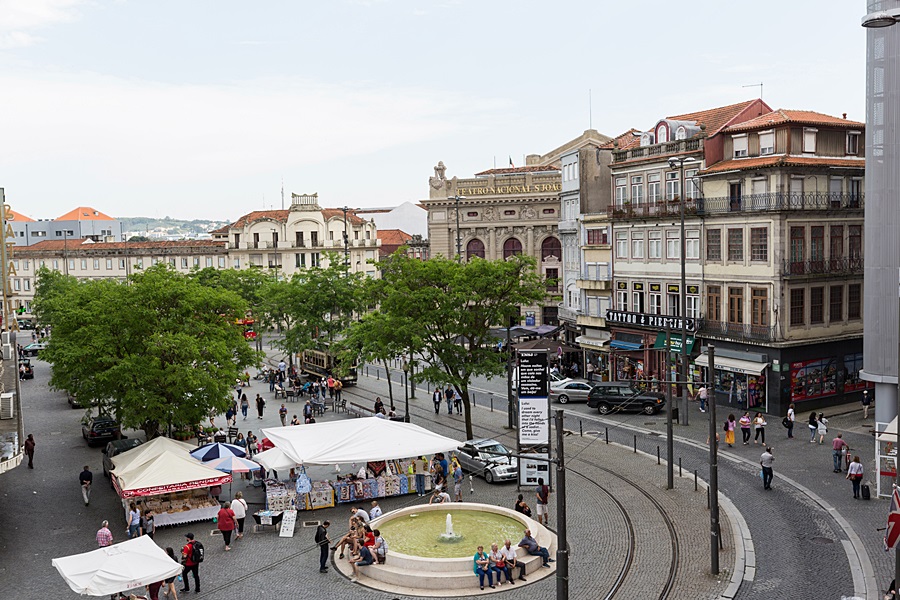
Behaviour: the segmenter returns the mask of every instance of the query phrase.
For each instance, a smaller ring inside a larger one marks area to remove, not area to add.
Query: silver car
[[[557,384],[553,384],[550,389],[549,397],[551,401],[556,401],[561,404],[565,404],[569,402],[587,402],[589,392],[594,386],[585,382],[577,381],[568,381],[568,382]]]
[[[499,442],[493,439],[478,439],[468,441],[458,448],[456,455],[463,469],[471,473],[483,476],[488,484],[496,481],[515,480],[518,474],[517,458],[504,455],[510,452]]]

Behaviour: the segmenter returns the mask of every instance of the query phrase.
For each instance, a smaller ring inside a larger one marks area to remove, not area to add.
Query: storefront
[[[686,350],[689,362],[694,351],[694,340],[693,336],[696,326],[694,319],[684,319],[660,315],[609,310],[606,319],[611,331],[611,339],[609,343],[609,363],[614,381],[663,379],[665,370],[665,332],[667,327],[670,331],[670,350],[676,357],[681,351],[681,331],[683,326],[688,333]]]
[[[745,355],[743,359],[725,355],[735,351],[722,350],[722,354],[715,354],[714,376],[713,380],[717,404],[732,405],[741,410],[767,412],[766,373],[768,362],[761,362],[759,354]],[[709,381],[708,371],[709,357],[704,350],[693,363],[692,378],[701,381]]]
[[[582,335],[576,337],[574,341],[582,349],[583,357],[583,363],[585,367],[585,377],[587,377],[587,367],[589,364],[593,365],[594,381],[609,381],[609,350],[610,336],[609,332],[593,330],[589,330]]]

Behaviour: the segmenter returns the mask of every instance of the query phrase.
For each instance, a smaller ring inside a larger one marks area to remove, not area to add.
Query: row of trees
[[[308,269],[286,280],[272,277],[261,270],[199,270],[184,276],[162,264],[132,275],[127,282],[112,280],[82,280],[43,269],[38,276],[34,311],[41,323],[52,326],[53,338],[43,356],[54,365],[50,383],[85,398],[95,398],[126,427],[143,429],[150,438],[165,426],[184,426],[202,421],[211,410],[222,411],[228,406],[234,381],[248,368],[260,364],[262,353],[248,345],[235,321],[251,311],[263,328],[280,330],[274,344],[291,357],[309,348],[328,343],[347,366],[359,360],[386,362],[404,354],[422,360],[422,369],[413,372],[414,381],[453,386],[462,399],[468,436],[472,437],[469,386],[473,377],[503,374],[505,363],[493,349],[492,327],[505,326],[519,314],[519,307],[541,302],[546,290],[531,258],[518,256],[502,261],[475,260],[465,263],[439,258],[419,262],[399,252],[380,264],[380,280],[349,272],[338,256],[329,256],[328,267]]]

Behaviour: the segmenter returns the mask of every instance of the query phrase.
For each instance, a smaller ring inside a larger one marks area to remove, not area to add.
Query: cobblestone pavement
[[[50,565],[51,558],[95,549],[95,531],[103,519],[109,519],[116,542],[125,540],[125,522],[120,502],[102,475],[100,448],[88,448],[79,435],[79,421],[83,411],[69,409],[64,393],[47,389],[49,366],[37,360],[36,379],[24,383],[23,398],[27,432],[36,434],[35,470],[17,468],[0,479],[0,598],[30,599],[75,597]],[[714,598],[725,588],[730,573],[724,570],[718,581],[707,575],[707,555],[691,549],[708,547],[708,531],[704,492],[695,492],[689,479],[678,480],[675,491],[664,492],[664,469],[649,458],[584,437],[568,437],[572,470],[584,473],[588,479],[571,475],[568,480],[570,545],[572,549],[571,598],[599,597],[608,589],[622,563],[624,532],[623,517],[595,483],[607,488],[629,509],[636,527],[635,564],[616,598],[646,598],[648,585],[657,585],[667,570],[671,547],[660,517],[654,517],[654,508],[621,481],[595,470],[600,464],[644,483],[676,525],[680,551],[672,598]],[[160,530],[155,538],[161,546],[180,547],[188,530],[206,543],[208,558],[202,566],[202,598],[273,598],[301,593],[317,598],[346,600],[396,597],[355,585],[335,574],[321,575],[317,569],[317,552],[312,543],[314,529],[298,526],[294,538],[280,538],[274,532],[250,533],[234,544],[234,551],[225,554],[220,537],[211,535],[211,522]],[[413,421],[461,440],[462,417],[435,416],[426,397],[411,400]],[[477,478],[471,500],[512,506],[516,492],[515,484],[489,485]],[[506,414],[479,408],[475,418],[477,435],[494,435],[514,446],[512,436],[501,434]],[[269,400],[264,420],[238,418],[241,430],[278,426],[277,407],[267,389],[256,383],[247,392],[252,398],[258,391]],[[300,514],[298,521],[332,519],[332,537],[346,524],[348,506]],[[86,463],[95,474],[95,487],[90,507],[82,504],[77,474]],[[347,393],[371,401],[376,393],[385,397],[383,382],[365,380]],[[529,597],[552,597],[555,581],[549,578],[528,587]],[[262,502],[261,492],[237,480],[233,490],[244,489],[253,510]],[[422,501],[417,497],[388,498],[380,502],[386,511]],[[726,534],[722,565],[730,570],[733,559],[730,534]],[[516,588],[498,594],[505,597],[522,597]],[[286,403],[291,413],[299,411],[301,404]],[[324,420],[346,418],[329,412]]]

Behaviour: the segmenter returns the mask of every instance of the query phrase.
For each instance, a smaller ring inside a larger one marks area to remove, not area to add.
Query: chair
[[[323,415],[326,409],[324,401],[314,401],[311,403],[313,410],[314,414]]]
[[[284,388],[280,388],[276,385],[275,392],[275,399],[276,399],[280,396],[284,398],[286,394]]]
[[[229,427],[227,431],[228,439],[228,443],[232,443],[239,433],[239,428],[237,427]]]
[[[296,400],[296,393],[294,389],[287,389],[285,392],[286,398],[291,402],[295,402]]]
[[[217,443],[226,443],[227,441],[226,433],[225,432],[220,430],[221,431],[217,431],[214,435],[214,441]]]

